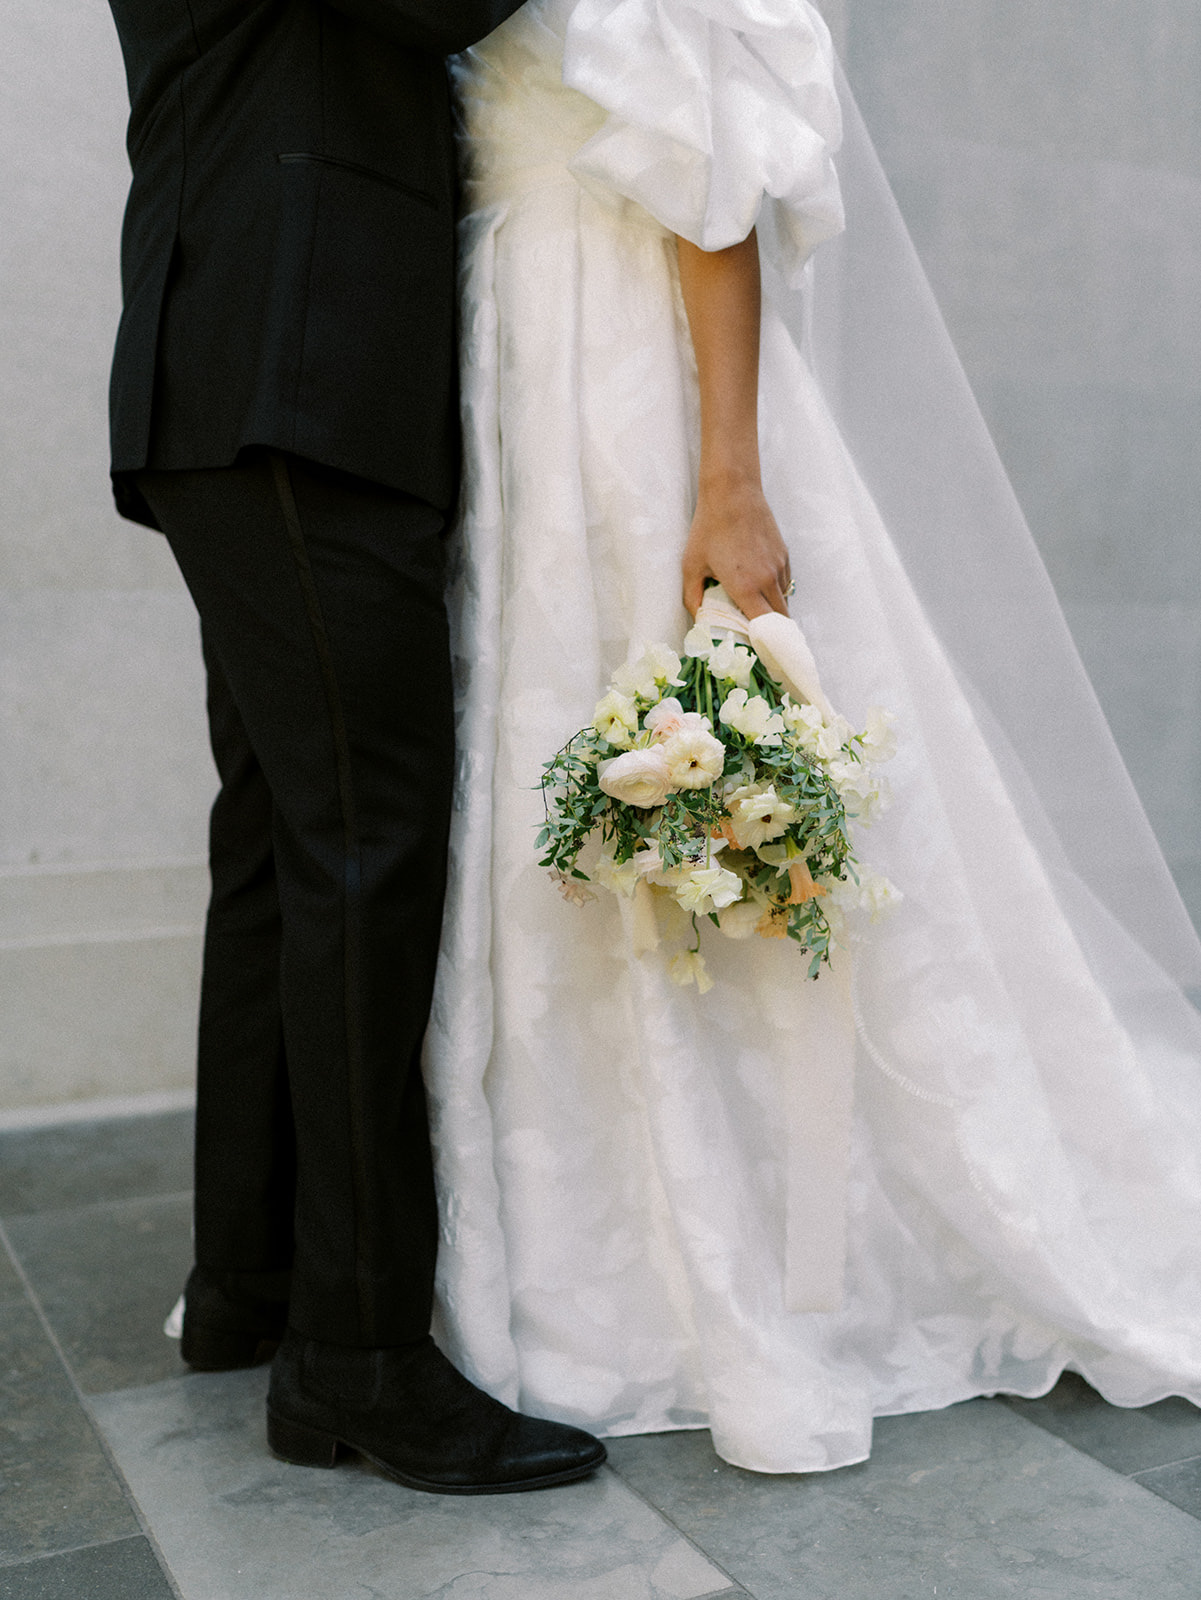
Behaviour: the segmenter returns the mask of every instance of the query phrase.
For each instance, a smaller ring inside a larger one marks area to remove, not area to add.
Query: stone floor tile
[[[98,1398],[94,1411],[185,1600],[297,1600],[301,1596],[370,1596],[374,1600],[639,1600],[695,1600],[727,1592],[732,1582],[608,1470],[580,1483],[530,1494],[466,1497],[430,1495],[404,1489],[354,1459],[329,1472],[286,1465],[269,1456],[264,1442],[264,1370],[195,1376]]]
[[[25,1291],[19,1275],[1,1240],[0,1243],[0,1306],[11,1300],[24,1301]]]
[[[162,1336],[162,1324],[184,1283],[191,1259],[189,1195],[164,1198],[114,1203],[14,1217],[5,1225],[11,1246],[25,1270],[81,1387],[91,1394],[179,1375],[178,1345]]]
[[[661,1435],[611,1441],[611,1459],[617,1471],[759,1600],[922,1600],[935,1595],[956,1600],[1197,1600],[1201,1552],[1201,1524],[992,1401],[977,1401],[942,1411],[879,1421],[871,1461],[827,1474],[769,1478],[722,1464],[705,1434]]]
[[[1201,1454],[1201,1410],[1183,1398],[1172,1398],[1141,1408],[1116,1407],[1105,1400],[1080,1376],[1068,1372],[1046,1396],[1032,1401],[1009,1397],[1004,1402],[1019,1414],[1120,1473],[1132,1474]]]
[[[186,1191],[191,1186],[193,1112],[182,1111],[0,1133],[0,1217],[38,1211],[64,1209],[105,1200],[132,1199]]]
[[[1135,1474],[1135,1481],[1174,1505],[1196,1517],[1201,1519],[1201,1456]],[[1201,1589],[1201,1578],[1197,1586]]]
[[[12,1301],[0,1308],[0,1562],[131,1536],[139,1532],[136,1518],[51,1344],[30,1305]]]
[[[172,1600],[172,1589],[145,1537],[136,1537],[37,1559],[17,1566],[0,1567],[0,1600]]]

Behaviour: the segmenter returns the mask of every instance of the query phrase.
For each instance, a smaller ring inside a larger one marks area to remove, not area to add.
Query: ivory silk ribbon
[[[805,983],[804,1023],[797,1028],[810,1045],[804,1064],[786,1063],[782,1071],[787,1133],[786,1223],[783,1302],[790,1313],[834,1312],[841,1307],[844,1291],[856,1032],[851,991],[851,951],[838,950],[816,982],[808,982],[798,973],[798,983]],[[796,621],[776,612],[749,620],[718,585],[707,590],[695,623],[748,641],[767,669],[796,700],[814,704],[828,723],[836,715],[821,687],[815,660]],[[645,939],[645,918],[654,908],[643,906],[640,931]]]

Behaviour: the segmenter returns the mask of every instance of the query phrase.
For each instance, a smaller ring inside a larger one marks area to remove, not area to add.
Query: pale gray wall
[[[125,90],[115,35],[105,0],[0,0],[0,740],[0,1108],[174,1087],[190,1080],[201,910],[205,813],[213,779],[204,740],[202,685],[192,607],[160,537],[119,521],[109,503],[105,414],[107,367],[119,309],[117,245],[128,172],[123,149]]]
[[[1201,911],[1201,542],[1196,535],[1201,362],[1201,15],[1193,0],[1006,0],[954,0],[828,0],[856,87],[949,322],[1142,793],[1196,915]],[[121,145],[125,108],[119,56],[104,0],[0,0],[0,484],[0,1108],[173,1086],[188,1081],[203,884],[204,816],[213,781],[204,739],[201,678],[191,606],[159,539],[119,522],[108,506],[103,395],[117,309],[116,244],[127,175]]]
[[[1190,0],[952,0],[840,0],[830,16],[841,37],[851,80],[977,396],[1036,537],[1107,715],[1196,923],[1201,924],[1201,6]]]

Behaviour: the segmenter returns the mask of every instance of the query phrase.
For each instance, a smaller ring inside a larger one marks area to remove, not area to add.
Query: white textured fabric
[[[715,987],[705,996],[672,985],[659,951],[639,957],[611,896],[579,909],[558,898],[533,852],[540,764],[579,727],[633,642],[683,637],[679,558],[692,511],[697,430],[695,375],[674,265],[676,213],[609,203],[572,172],[647,50],[662,69],[641,80],[644,118],[664,120],[710,84],[676,43],[704,18],[714,61],[778,18],[778,61],[803,60],[819,24],[807,4],[657,3],[531,3],[457,65],[467,167],[462,235],[466,491],[453,602],[460,697],[460,772],[444,950],[426,1061],[444,1222],[438,1287],[443,1338],[468,1372],[502,1398],[612,1434],[707,1424],[726,1459],[768,1472],[830,1469],[868,1454],[872,1416],[935,1407],[994,1390],[1039,1394],[1069,1365],[1123,1405],[1201,1391],[1201,1019],[1117,930],[1082,949],[1069,880],[1046,866],[963,687],[924,611],[775,298],[764,309],[761,430],[767,492],[789,544],[799,613],[831,699],[852,720],[874,702],[896,711],[902,747],[890,771],[896,802],[863,839],[863,852],[907,897],[832,974],[812,984],[790,945],[705,936]],[[806,1186],[804,1097],[844,1083],[848,1052],[857,1054],[847,1229],[847,1296],[838,1312],[796,1314],[784,1304],[789,1234],[808,1207],[815,1233],[839,1223]],[[712,195],[751,159],[727,122],[686,232],[701,238]],[[598,66],[587,97],[562,85],[563,38]],[[798,103],[763,77],[752,81],[766,127]],[[590,17],[607,53],[588,54],[582,21]]]
[[[832,78],[832,46],[824,20],[805,0],[578,0],[567,21],[562,80],[609,112],[604,124],[572,159],[572,171],[601,192],[637,202],[672,230],[708,251],[744,240],[758,220],[764,199],[773,200],[787,273],[793,279],[815,246],[838,233],[844,221],[832,154],[841,141],[840,109]]]

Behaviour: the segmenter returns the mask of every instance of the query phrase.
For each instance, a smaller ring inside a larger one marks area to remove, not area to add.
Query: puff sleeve
[[[833,78],[833,49],[825,22],[808,0],[579,0],[567,22],[563,80],[607,112],[606,122],[572,160],[572,171],[586,187],[637,202],[667,228],[706,250],[728,247],[747,236],[767,202],[774,208],[781,269],[792,280],[816,245],[842,231],[844,213],[832,158],[841,141],[841,115]]]

